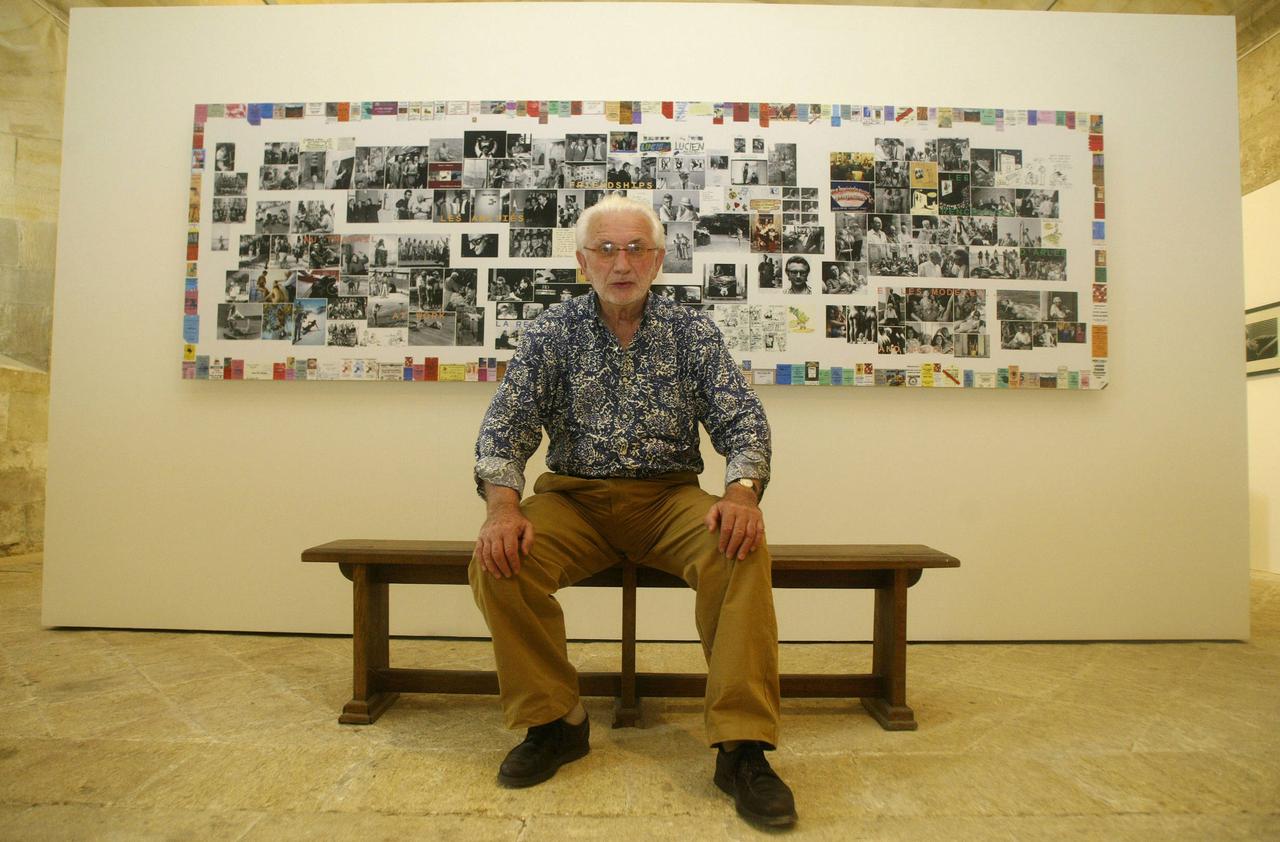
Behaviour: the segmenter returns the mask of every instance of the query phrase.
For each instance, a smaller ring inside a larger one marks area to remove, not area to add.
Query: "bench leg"
[[[908,571],[898,570],[892,573],[892,585],[875,589],[873,654],[873,673],[880,682],[881,694],[875,697],[862,697],[862,704],[885,730],[914,730],[918,727],[912,710],[905,702],[906,666],[906,620]]]
[[[615,706],[614,728],[636,726],[639,721],[639,703],[636,686],[636,605],[637,577],[635,565],[628,562],[623,567],[623,589],[620,694]]]
[[[377,581],[369,565],[357,565],[354,570],[353,583],[353,621],[354,667],[353,698],[345,705],[338,722],[344,724],[371,724],[396,701],[399,693],[383,692],[378,686],[374,670],[387,668],[389,664],[389,591],[387,582]]]

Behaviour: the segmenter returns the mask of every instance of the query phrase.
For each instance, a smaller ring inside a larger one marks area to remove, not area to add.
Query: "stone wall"
[[[0,366],[0,556],[32,552],[41,549],[43,541],[49,382],[47,373]]]
[[[1240,117],[1242,194],[1247,194],[1280,179],[1280,0],[1247,0],[1237,8],[1238,80]]]
[[[13,0],[0,3],[0,142],[0,556],[40,550],[43,540],[51,323],[67,39],[67,30],[32,0]]]

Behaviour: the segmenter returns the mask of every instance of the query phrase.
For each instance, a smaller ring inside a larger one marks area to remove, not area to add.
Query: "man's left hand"
[[[763,542],[765,533],[763,515],[757,503],[755,491],[734,482],[727,488],[724,496],[711,507],[704,520],[709,532],[719,530],[719,551],[728,558],[743,559]]]

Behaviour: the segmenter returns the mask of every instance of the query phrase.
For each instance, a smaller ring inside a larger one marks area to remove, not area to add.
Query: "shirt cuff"
[[[770,478],[770,466],[768,457],[763,451],[748,449],[738,453],[728,460],[726,467],[725,480],[726,487],[737,480],[743,478],[755,479],[759,484],[757,499],[762,500]]]
[[[478,495],[484,498],[484,487],[485,483],[513,488],[522,498],[525,482],[523,466],[514,460],[500,457],[483,457],[477,461],[474,471]]]

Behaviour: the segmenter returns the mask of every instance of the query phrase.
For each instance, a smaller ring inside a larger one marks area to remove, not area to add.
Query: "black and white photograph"
[[[1015,189],[1018,217],[1034,217],[1048,219],[1056,219],[1059,215],[1059,206],[1058,191],[1052,190]]]
[[[984,333],[964,333],[956,332],[955,337],[955,348],[954,353],[955,357],[972,358],[990,358],[990,337]]]
[[[692,273],[694,243],[692,222],[664,222],[665,236],[664,244],[666,252],[663,264],[663,272],[670,273]]]
[[[330,233],[334,231],[334,203],[324,200],[300,200],[295,205],[292,222],[294,231],[298,233]]]
[[[971,212],[970,195],[970,178],[968,174],[962,173],[944,173],[939,176],[938,203],[938,213],[945,215],[967,215]]]
[[[525,268],[490,268],[488,272],[488,283],[486,293],[487,300],[494,302],[523,302],[532,301],[534,293],[533,270]]]
[[[948,291],[931,288],[905,288],[906,320],[922,322],[952,322],[954,318],[951,296]]]
[[[701,198],[698,191],[663,190],[655,190],[653,196],[653,207],[661,222],[697,222],[700,217],[699,211]]]
[[[421,235],[402,235],[396,238],[396,265],[409,267],[418,266],[445,266],[449,260],[448,236],[422,233]]]
[[[763,254],[756,266],[756,284],[758,289],[769,291],[781,290],[783,281],[781,267],[778,259],[770,254]]]
[[[275,165],[265,165],[259,168],[259,190],[297,190],[299,173],[296,165],[291,166]]]
[[[308,234],[300,236],[301,242],[307,252],[307,269],[339,269],[341,260],[341,236],[336,234]]]
[[[997,304],[996,317],[1000,322],[1015,321],[1022,321],[1031,322],[1040,320],[1041,304],[1040,300],[1042,293],[1038,291],[999,289],[995,294]]]
[[[464,157],[470,159],[493,159],[506,157],[507,134],[503,131],[491,130],[464,131],[463,144]]]
[[[257,201],[255,211],[255,234],[287,234],[290,230],[290,203],[286,201]]]
[[[238,264],[240,268],[266,268],[268,261],[271,238],[266,235],[245,235],[239,237]]]
[[[434,221],[442,223],[467,223],[471,221],[472,203],[472,191],[465,189],[435,189],[433,199],[433,215]]]
[[[766,160],[753,158],[731,158],[729,170],[731,183],[737,185],[762,185],[768,183],[768,169]]]
[[[408,333],[408,344],[414,346],[454,346],[456,338],[457,313],[443,310],[414,310],[411,314]]]
[[[229,173],[235,170],[236,158],[236,150],[235,143],[219,143],[215,144],[214,167],[216,173]]]
[[[212,222],[216,223],[239,224],[246,222],[248,204],[247,199],[240,197],[233,198],[213,198],[212,203]]]
[[[822,293],[827,294],[839,294],[846,295],[864,291],[867,287],[867,280],[869,272],[867,265],[849,261],[822,261]]]
[[[423,310],[443,310],[444,306],[443,290],[444,286],[444,270],[440,268],[410,270],[410,299],[411,307]]]
[[[969,278],[980,278],[1012,279],[1024,276],[1018,248],[997,246],[976,246],[969,249]]]
[[[380,189],[362,189],[347,192],[347,203],[346,222],[350,224],[369,223],[376,223],[383,220],[384,191]],[[388,210],[384,219],[394,218],[393,210]]]
[[[390,189],[419,189],[428,187],[428,163],[429,159],[427,146],[393,146],[387,148],[385,168],[385,188]]]
[[[768,184],[778,186],[791,186],[796,184],[797,164],[797,145],[793,143],[775,143],[770,145],[767,158]]]
[[[263,305],[234,301],[234,302],[218,304],[217,333],[219,339],[228,340],[261,340],[263,319],[262,312]]]
[[[594,163],[602,163],[606,161],[608,150],[608,135],[597,133],[589,134],[565,134],[565,153],[564,162],[569,163],[587,162]]]
[[[456,324],[455,345],[462,347],[480,347],[484,345],[485,329],[484,308],[475,306],[461,306],[456,309],[457,320]]]
[[[877,342],[878,336],[878,329],[875,305],[852,305],[847,307],[848,313],[848,319],[846,331],[846,342],[858,344],[873,344]]]
[[[465,258],[493,258],[498,256],[498,241],[499,237],[498,233],[476,234],[463,233],[462,238],[460,257]]]
[[[315,271],[299,270],[292,273],[290,277],[296,291],[296,298],[331,299],[339,296],[338,273],[332,270],[321,270]]]
[[[336,347],[356,347],[358,343],[358,327],[362,323],[353,321],[330,321],[326,324],[326,345]]]
[[[343,150],[329,150],[327,158],[324,182],[324,189],[349,190],[352,185],[355,158],[354,147]]]
[[[322,150],[301,152],[299,158],[298,189],[307,190],[325,189],[327,150]]]
[[[1047,248],[1021,248],[1019,254],[1022,278],[1051,281],[1067,281],[1067,249]]]
[[[825,251],[825,227],[819,222],[817,214],[800,214],[784,215],[782,246],[784,252],[820,255]]]
[[[451,138],[433,138],[429,145],[429,162],[461,162],[463,158],[463,150],[464,142],[462,137],[455,137]]]
[[[969,147],[969,139],[961,138],[939,138],[937,142],[937,159],[940,171],[948,172],[968,173],[970,168]]]
[[[1040,319],[1045,321],[1058,322],[1073,322],[1079,319],[1078,292],[1064,291],[1041,292],[1041,306]]]
[[[864,247],[866,239],[867,223],[867,215],[862,213],[835,213],[835,241],[834,245],[835,257],[839,260],[851,262],[859,262],[863,260]]]
[[[253,277],[250,270],[244,269],[226,270],[225,277],[224,297],[226,301],[235,302],[248,302]]]
[[[267,165],[297,165],[299,161],[299,142],[286,141],[284,142],[269,142],[264,144],[262,164]]]
[[[996,153],[995,149],[976,148],[971,150],[971,165],[970,170],[973,187],[995,187]]]
[[[452,267],[446,270],[443,290],[445,310],[454,310],[475,305],[477,300],[477,270],[473,268]]]
[[[868,266],[871,276],[904,277],[918,276],[919,264],[915,247],[908,243],[895,242],[881,245],[872,243],[868,245]]]
[[[512,228],[509,232],[508,256],[522,258],[547,258],[552,256],[553,228]]]
[[[388,289],[381,295],[368,297],[366,308],[367,325],[372,328],[393,328],[408,327],[409,305],[409,296],[407,290],[400,289],[393,292]]]
[[[230,172],[224,173],[215,174],[214,189],[214,195],[218,197],[239,196],[246,196],[248,180],[248,174],[242,172],[234,173]]]
[[[473,203],[471,222],[476,224],[487,223],[508,223],[510,215],[510,191],[491,188],[473,190]]]
[[[733,302],[745,301],[747,297],[747,264],[737,264],[726,262],[714,262],[703,266],[704,281],[703,285],[704,293],[703,300]]]
[[[556,190],[534,189],[511,190],[510,224],[512,228],[554,228],[557,224],[557,204],[558,198]]]
[[[695,227],[695,243],[698,249],[710,253],[740,252],[745,253],[750,252],[750,222],[748,214],[742,213],[701,214]]]

